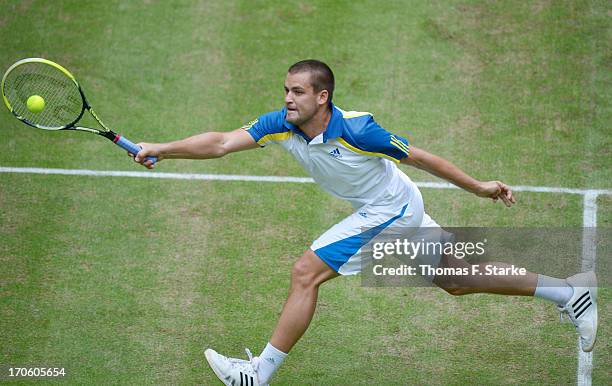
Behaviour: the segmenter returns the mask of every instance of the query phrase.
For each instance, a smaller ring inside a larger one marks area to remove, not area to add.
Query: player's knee
[[[303,259],[301,258],[293,265],[291,277],[292,287],[306,288],[314,286],[314,280],[315,274],[312,270],[310,265]]]
[[[457,275],[439,275],[434,278],[433,283],[451,295],[455,296],[459,296],[471,293],[470,288],[474,284],[472,275],[461,276]],[[454,258],[455,257],[444,255],[441,260],[438,267],[443,269],[448,268],[454,269],[469,270],[470,268],[469,264],[463,260]]]
[[[433,281],[434,285],[435,284],[449,294],[455,296],[465,295],[470,292],[467,289],[466,284],[461,282],[453,277],[445,276],[436,276]]]
[[[307,250],[302,257],[293,265],[291,277],[292,288],[307,289],[316,288],[325,280],[327,275],[324,274],[316,263],[318,258],[313,252]]]
[[[449,287],[440,287],[449,294],[455,296],[459,296],[464,295],[469,293],[466,288],[451,286],[447,286]]]

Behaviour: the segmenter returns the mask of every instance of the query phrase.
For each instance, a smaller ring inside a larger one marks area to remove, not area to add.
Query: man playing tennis
[[[270,143],[278,144],[288,151],[321,186],[333,195],[348,201],[354,206],[355,212],[322,234],[303,254],[293,266],[289,294],[271,338],[261,354],[254,358],[247,349],[249,360],[228,358],[208,348],[205,352],[209,365],[225,385],[266,385],[287,355],[307,329],[315,311],[319,285],[340,275],[356,274],[361,270],[362,228],[384,229],[391,226],[419,229],[440,227],[424,211],[422,197],[417,187],[396,165],[401,163],[422,169],[480,197],[501,200],[508,208],[516,202],[510,187],[499,181],[477,181],[448,161],[409,144],[406,139],[390,133],[377,124],[370,113],[344,111],[332,104],[335,77],[328,65],[316,60],[305,60],[290,66],[285,81],[285,105],[281,110],[265,114],[242,128],[229,132],[208,132],[174,142],[161,144],[141,143],[142,149],[134,159],[149,168],[153,165],[144,158],[153,155],[160,160],[174,158],[199,159],[217,158],[233,152],[263,147]],[[537,296],[554,302],[560,311],[567,314],[577,328],[583,351],[591,351],[595,342],[597,327],[596,278],[592,271],[561,279],[531,273],[521,276],[456,276],[451,280],[441,277],[432,278],[434,283],[454,295],[483,292],[511,295]],[[469,263],[444,254],[432,263],[439,267],[458,267]],[[501,268],[506,266],[502,263],[494,263]]]

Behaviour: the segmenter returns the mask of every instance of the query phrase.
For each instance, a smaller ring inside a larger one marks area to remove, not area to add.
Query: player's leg
[[[258,358],[259,366],[258,373],[260,382],[267,383],[281,365],[288,353],[306,331],[312,319],[316,308],[319,286],[327,281],[340,275],[319,258],[312,250],[308,249],[294,265],[292,269],[289,294],[270,340]]]
[[[287,354],[307,329],[315,310],[319,286],[326,281],[339,275],[349,275],[359,273],[361,269],[361,248],[371,239],[388,227],[398,222],[409,224],[420,221],[422,212],[406,209],[410,205],[401,203],[396,205],[366,205],[331,228],[317,239],[293,267],[289,295],[271,339],[259,358],[261,365],[261,374],[264,381],[269,380]],[[405,197],[411,203],[410,197]]]
[[[489,262],[472,266],[464,260],[455,258],[451,256],[445,256],[441,259],[439,267],[444,268],[466,269],[471,273],[476,266],[476,272],[486,272],[485,265],[499,272],[510,272],[505,275],[481,275],[477,274],[436,276],[432,282],[455,296],[476,293],[486,293],[506,295],[535,296],[554,302],[560,312],[566,313],[577,329],[581,339],[581,346],[584,351],[591,351],[596,341],[597,325],[597,282],[595,274],[591,272],[580,273],[564,280],[530,272],[523,275],[512,274],[510,270],[504,270],[512,267],[506,263],[496,262]]]
[[[289,294],[269,343],[277,349],[287,354],[301,337],[308,327],[313,316],[316,306],[319,286],[326,281],[338,276],[339,274],[322,261],[312,250],[308,249],[294,265],[292,270]]]
[[[359,251],[368,239],[396,221],[408,218],[414,218],[416,223],[420,223],[422,211],[407,211],[408,205],[399,204],[379,207],[375,206],[364,206],[321,235],[293,266],[289,294],[271,339],[259,357],[252,357],[248,351],[249,361],[227,358],[210,349],[206,350],[207,360],[219,378],[226,384],[246,384],[253,385],[266,384],[281,364],[289,351],[301,337],[308,327],[315,311],[319,285],[338,275],[357,274],[361,268]],[[370,229],[364,233],[364,229]]]
[[[265,385],[280,366],[291,349],[306,331],[315,312],[319,286],[326,281],[338,276],[339,274],[323,261],[309,248],[293,266],[289,294],[269,343],[258,357],[253,357],[247,349],[249,361],[228,358],[210,349],[206,350],[206,358],[217,376],[227,385],[239,384],[258,385]]]
[[[487,293],[507,295],[529,296],[533,296],[538,283],[538,275],[527,271],[525,275],[485,275],[475,274],[461,275],[453,274],[436,276],[432,282],[452,295],[462,295],[476,293]],[[459,259],[445,254],[441,259],[438,268],[450,268],[450,272],[486,272],[485,264],[470,264],[463,259]],[[486,265],[491,269],[495,269],[499,272],[506,272],[504,269],[512,267],[508,264],[500,262],[487,262]],[[571,289],[569,295],[571,297]]]

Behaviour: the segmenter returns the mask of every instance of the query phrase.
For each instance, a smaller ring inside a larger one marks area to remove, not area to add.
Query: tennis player
[[[196,159],[218,158],[230,153],[277,144],[289,152],[326,191],[351,203],[356,211],[322,234],[295,263],[292,269],[289,294],[271,338],[259,356],[253,357],[247,348],[248,360],[228,358],[211,349],[205,350],[205,356],[216,375],[225,385],[267,385],[292,348],[308,328],[314,313],[320,284],[341,275],[351,275],[359,272],[362,264],[360,250],[368,240],[389,227],[429,229],[440,227],[424,210],[421,194],[411,179],[398,168],[399,163],[416,167],[444,179],[477,196],[503,202],[508,208],[516,202],[510,187],[499,181],[478,181],[448,161],[410,144],[405,138],[391,133],[378,125],[370,113],[343,110],[333,104],[334,75],[326,64],[316,60],[305,60],[294,64],[289,69],[284,83],[285,97],[283,108],[263,115],[245,126],[230,132],[207,132],[174,142],[159,144],[141,143],[142,149],[134,159],[148,168],[154,167],[145,157],[154,156],[160,160],[173,158]],[[528,272],[524,275],[489,276],[472,275],[431,278],[435,284],[454,295],[483,292],[507,295],[535,296],[555,302],[560,312],[567,314],[579,332],[582,351],[591,351],[595,342],[597,327],[596,278],[594,272],[584,272],[563,280]],[[437,256],[432,263],[438,267],[462,267],[467,263],[452,256]],[[364,228],[374,228],[366,238],[362,233]],[[503,263],[494,263],[500,270],[508,266]]]

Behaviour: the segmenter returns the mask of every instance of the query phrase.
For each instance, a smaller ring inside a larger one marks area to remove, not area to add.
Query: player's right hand
[[[139,163],[149,169],[153,169],[157,163],[163,159],[161,148],[161,144],[147,143],[141,143],[136,144],[142,148],[136,155],[128,152],[128,155],[133,158],[135,162]],[[151,156],[158,158],[155,164],[151,161],[145,158]]]

